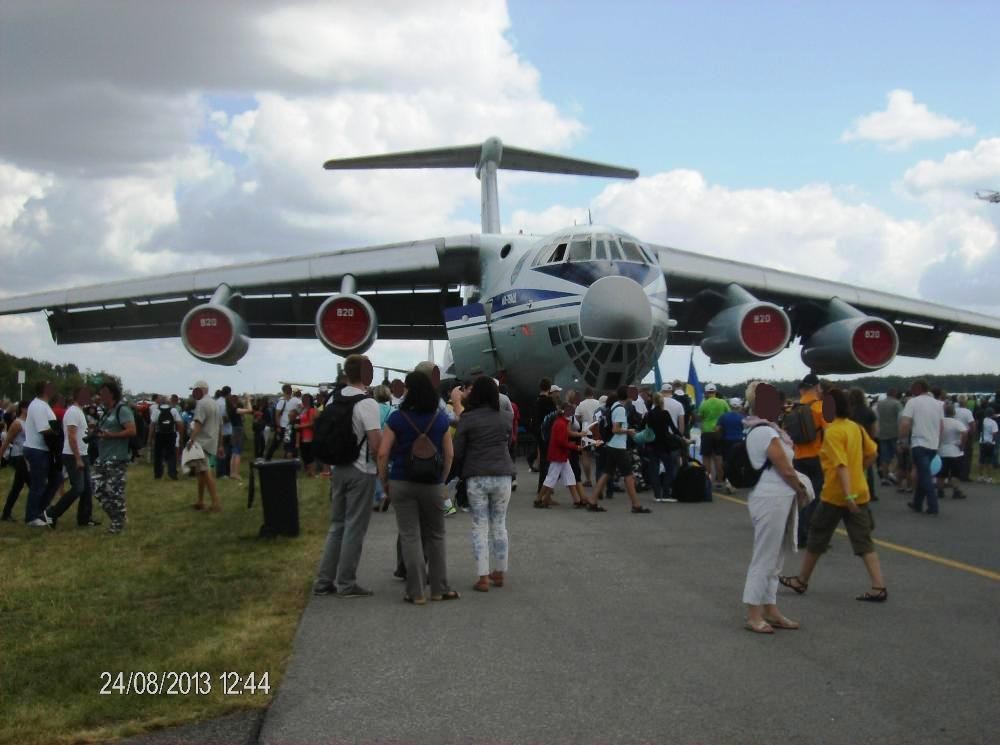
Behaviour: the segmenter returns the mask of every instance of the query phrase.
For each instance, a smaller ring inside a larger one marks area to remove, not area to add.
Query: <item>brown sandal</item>
[[[479,592],[489,592],[489,582],[487,578],[480,578],[473,587],[473,590]]]
[[[799,595],[804,594],[808,588],[808,584],[804,582],[797,576],[779,576],[779,583],[784,586],[792,590]]]
[[[489,578],[491,582],[495,587],[500,588],[504,587],[504,573],[496,571],[490,573]]]

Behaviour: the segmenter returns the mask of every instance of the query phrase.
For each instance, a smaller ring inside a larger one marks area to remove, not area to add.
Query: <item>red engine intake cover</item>
[[[217,307],[203,306],[190,313],[185,322],[182,335],[192,353],[202,358],[213,358],[225,352],[231,345],[235,331],[227,315]]]
[[[364,352],[374,342],[377,328],[377,320],[373,309],[369,303],[359,296],[347,294],[333,295],[321,305],[317,313],[316,322],[316,334],[326,347],[337,354],[347,354]]]
[[[852,351],[860,363],[871,368],[880,368],[888,364],[894,356],[896,351],[896,337],[893,329],[887,322],[877,319],[867,321],[858,326],[853,333],[851,343]]]
[[[743,317],[740,327],[740,334],[743,343],[750,352],[761,357],[770,357],[781,351],[788,342],[790,329],[786,315],[771,305],[762,305],[750,309]]]
[[[225,306],[207,303],[194,308],[187,313],[181,323],[181,334],[182,342],[189,353],[202,361],[214,364],[231,366],[236,364],[248,352],[250,341],[246,323],[235,311]]]

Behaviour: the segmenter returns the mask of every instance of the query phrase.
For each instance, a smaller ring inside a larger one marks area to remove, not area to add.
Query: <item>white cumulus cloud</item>
[[[940,160],[923,160],[907,170],[903,177],[903,184],[910,193],[919,196],[944,192],[956,191],[967,198],[972,196],[972,191],[978,189],[1000,189],[1000,138],[988,138],[980,141],[972,148],[950,153]]]
[[[912,92],[904,89],[895,89],[888,93],[886,110],[873,112],[857,119],[852,127],[842,134],[841,141],[871,141],[892,150],[906,149],[915,142],[937,140],[974,134],[975,129],[972,125],[930,111],[926,105],[916,101]]]

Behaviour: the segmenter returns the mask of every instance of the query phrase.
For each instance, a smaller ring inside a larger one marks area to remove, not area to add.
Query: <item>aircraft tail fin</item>
[[[638,178],[638,170],[513,147],[504,146],[499,138],[492,137],[480,145],[473,145],[401,152],[380,155],[328,160],[323,164],[326,170],[451,168],[474,167],[482,185],[482,221],[484,233],[500,233],[500,226],[496,176],[496,170],[503,169],[530,172],[631,179]]]

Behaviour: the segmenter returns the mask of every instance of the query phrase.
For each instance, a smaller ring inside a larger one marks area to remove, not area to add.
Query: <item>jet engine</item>
[[[212,301],[195,307],[186,314],[181,324],[181,339],[188,352],[200,360],[213,364],[233,366],[248,352],[250,340],[247,325],[243,318],[226,305],[216,302],[214,295]]]
[[[743,288],[736,285],[730,285],[725,292],[724,307],[707,323],[702,336],[701,348],[714,364],[750,362],[772,357],[786,347],[791,336],[791,322],[783,309],[771,303],[760,301]]]
[[[319,308],[316,315],[315,328],[317,337],[332,353],[343,356],[364,352],[370,348],[376,339],[378,323],[374,309],[365,299],[351,292],[342,292],[329,297]]]
[[[825,322],[807,337],[803,339],[801,357],[804,363],[817,374],[866,372],[881,369],[890,363],[896,356],[899,344],[897,332],[890,322],[866,314],[835,297],[827,306]]]

